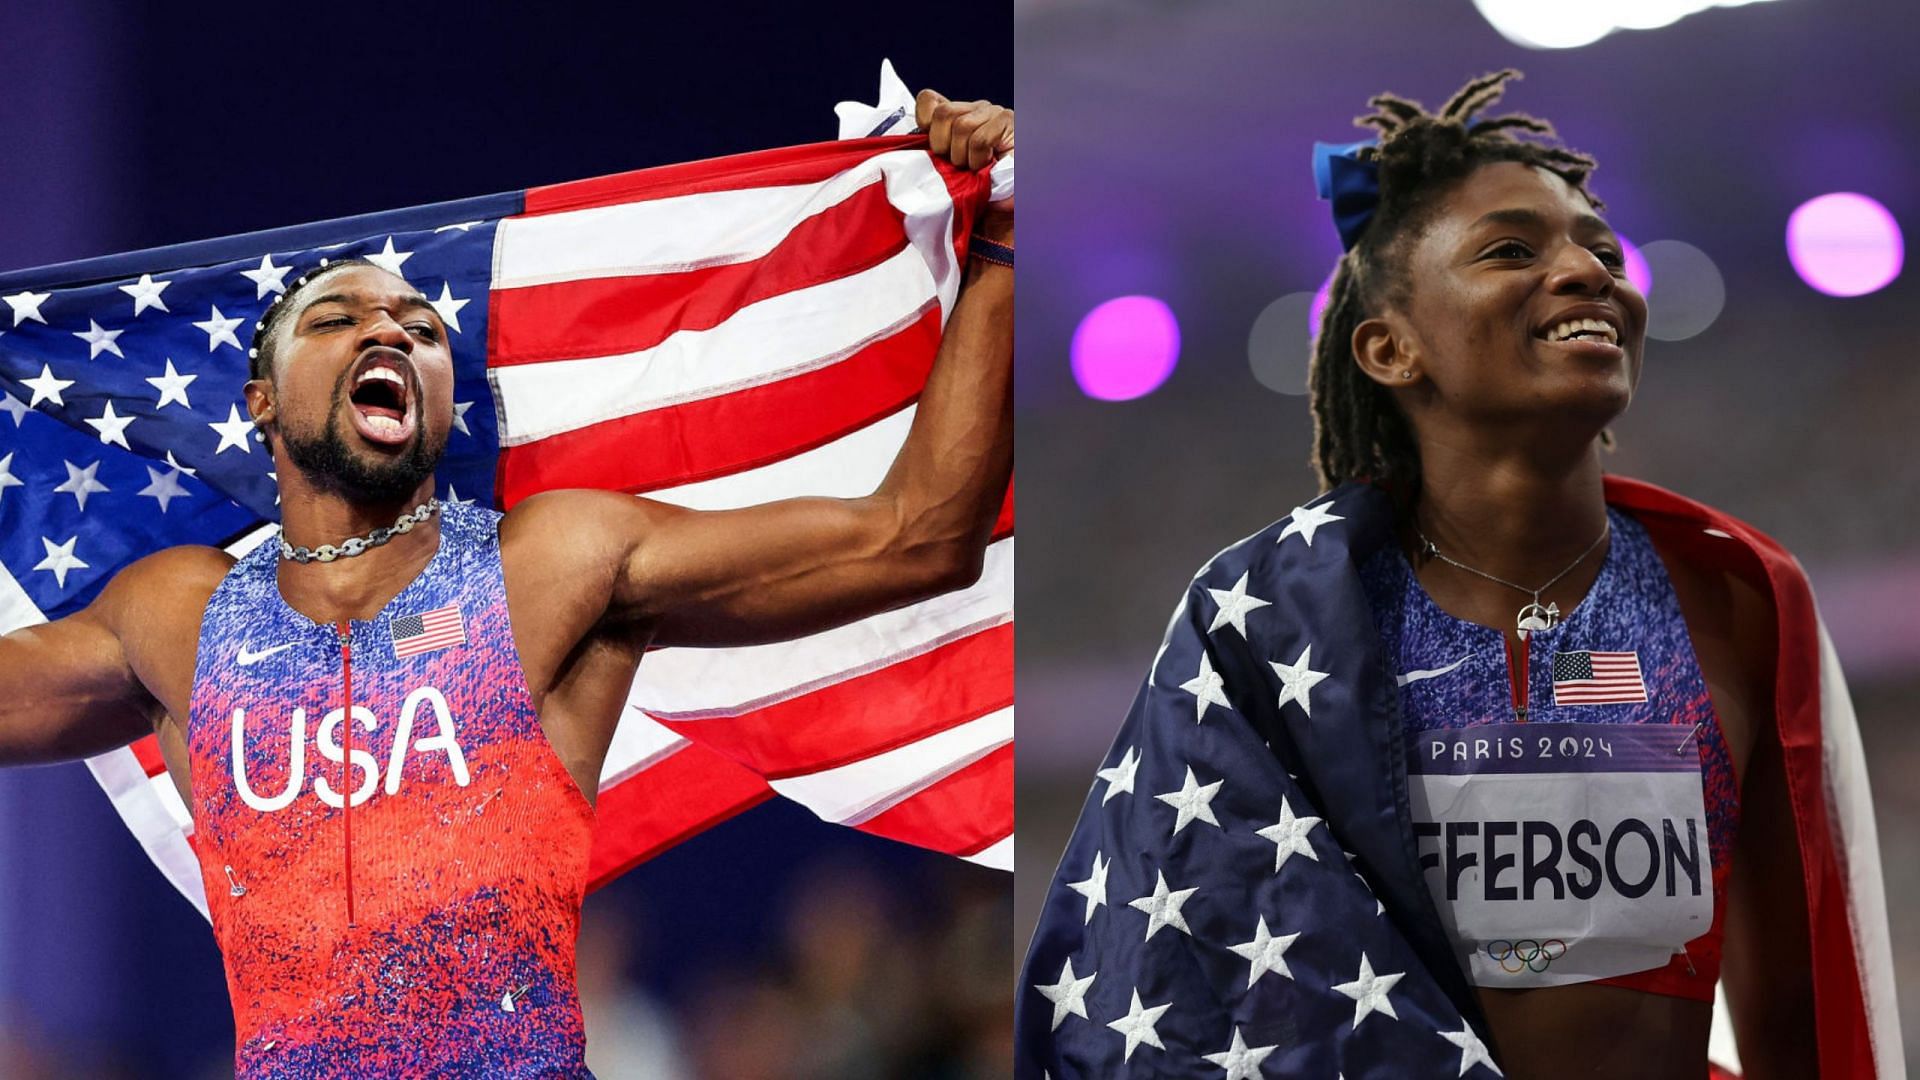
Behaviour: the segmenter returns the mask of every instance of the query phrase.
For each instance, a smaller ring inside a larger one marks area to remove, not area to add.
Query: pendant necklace
[[[1610,520],[1595,540],[1564,569],[1538,588],[1528,588],[1464,564],[1440,552],[1430,539],[1416,526],[1416,533],[1421,543],[1423,553],[1459,569],[1531,596],[1531,601],[1520,609],[1516,617],[1517,629],[1523,641],[1532,631],[1550,629],[1558,623],[1560,614],[1556,604],[1541,605],[1540,600],[1541,595],[1578,566],[1606,540],[1610,532]]]

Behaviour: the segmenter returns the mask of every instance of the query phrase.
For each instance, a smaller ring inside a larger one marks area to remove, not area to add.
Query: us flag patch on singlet
[[[1647,700],[1646,689],[1636,652],[1610,652],[1574,651],[1555,653],[1553,659],[1553,692],[1555,705],[1638,703]]]
[[[392,618],[390,627],[395,656],[403,658],[467,643],[459,605],[450,605],[429,611]]]

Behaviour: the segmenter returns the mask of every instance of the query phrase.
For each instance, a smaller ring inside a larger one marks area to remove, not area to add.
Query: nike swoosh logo
[[[1404,686],[1410,683],[1438,677],[1448,674],[1462,665],[1473,654],[1469,653],[1453,663],[1441,668],[1409,671],[1395,676],[1396,686]]]
[[[243,644],[237,658],[239,664],[245,666],[251,665],[269,656],[292,647],[294,643],[285,643],[261,650],[257,652],[251,651]]]

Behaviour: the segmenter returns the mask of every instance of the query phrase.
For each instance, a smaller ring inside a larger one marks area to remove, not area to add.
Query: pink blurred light
[[[1787,227],[1787,250],[1794,269],[1809,286],[1829,296],[1849,297],[1871,293],[1892,282],[1901,270],[1904,252],[1901,231],[1892,214],[1876,200],[1862,194],[1843,192],[1823,195],[1803,203],[1790,216]]]
[[[1652,278],[1649,266],[1637,246],[1623,237],[1619,237],[1622,248],[1622,254],[1627,278],[1643,296],[1651,293]]]
[[[1090,397],[1101,400],[1120,401],[1141,397],[1158,388],[1171,374],[1178,360],[1180,341],[1178,322],[1165,302],[1150,296],[1134,295],[1115,298],[1096,306],[1081,321],[1072,338],[1070,350],[1071,367],[1078,386]]]
[[[1317,338],[1321,328],[1324,314],[1330,300],[1330,291],[1334,276],[1337,271],[1337,267],[1321,284],[1314,294],[1309,310],[1309,339]]]

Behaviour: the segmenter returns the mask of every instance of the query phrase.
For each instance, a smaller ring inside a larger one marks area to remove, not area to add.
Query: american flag
[[[1553,657],[1553,692],[1555,705],[1585,705],[1646,702],[1646,690],[1636,652],[1573,651],[1555,653]]]
[[[455,425],[437,483],[441,498],[506,507],[549,487],[607,487],[697,508],[727,508],[795,495],[860,496],[875,487],[903,440],[962,276],[968,232],[992,180],[933,159],[922,137],[884,136],[773,150],[0,275],[0,631],[75,612],[126,563],[168,545],[209,542],[240,552],[272,535],[277,495],[270,459],[253,437],[241,397],[249,332],[269,301],[323,258],[364,256],[403,275],[431,299],[450,329],[456,367]],[[654,650],[640,668],[601,777],[591,885],[778,793],[830,821],[1010,870],[1012,815],[1012,505],[1009,491],[979,582],[965,589],[789,643],[738,648]],[[184,807],[151,738],[88,762],[127,824],[174,884],[205,910]]]
[[[466,643],[462,614],[458,605],[450,605],[428,611],[395,617],[390,623],[390,630],[396,658],[403,658],[439,650]]]
[[[1416,945],[1379,900],[1407,906],[1406,884],[1393,875],[1400,850],[1389,786],[1369,768],[1379,757],[1366,743],[1381,695],[1393,693],[1358,585],[1331,571],[1346,564],[1345,536],[1368,505],[1341,490],[1215,557],[1189,589],[1086,803],[1042,912],[1017,997],[1018,1077],[1036,1080],[1129,1075],[1243,1080],[1283,1076],[1492,1077],[1489,1050],[1438,978],[1435,952]],[[1453,964],[1441,941],[1438,962]]]
[[[1215,557],[1190,586],[1091,790],[1043,905],[1016,997],[1016,1077],[1026,1080],[1143,1076],[1220,1080],[1290,1077],[1484,1078],[1498,1075],[1474,992],[1428,894],[1410,820],[1398,697],[1357,569],[1396,537],[1390,498],[1363,484],[1346,484]],[[1643,522],[1664,551],[1770,583],[1782,623],[1780,715],[1809,885],[1810,956],[1823,1076],[1903,1077],[1887,925],[1864,763],[1844,684],[1792,556],[1736,521],[1649,485],[1608,477],[1607,497]],[[1716,1015],[1715,1047],[1733,1045],[1724,1012]]]

